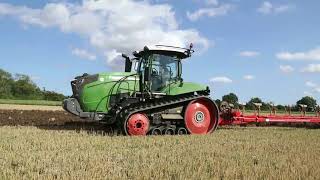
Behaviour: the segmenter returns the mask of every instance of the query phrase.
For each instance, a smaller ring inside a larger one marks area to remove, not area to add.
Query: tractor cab
[[[140,88],[143,92],[162,93],[164,89],[168,88],[172,84],[183,81],[181,76],[182,72],[182,67],[181,60],[190,57],[193,51],[191,44],[189,49],[170,46],[156,45],[154,46],[147,46],[141,51],[136,51],[132,54],[136,57],[130,60],[126,55],[122,56],[126,58],[126,68],[125,68],[127,72],[131,70],[132,62],[135,64],[133,69],[139,74],[140,78]]]
[[[170,82],[176,81],[181,79],[181,73],[179,73],[180,62],[181,63],[179,58],[175,56],[170,56],[162,54],[153,54],[149,56],[151,65],[151,72],[150,77],[151,91],[155,92],[159,91],[170,84]],[[142,60],[139,71],[143,74],[144,74],[145,69],[144,67],[145,65]]]

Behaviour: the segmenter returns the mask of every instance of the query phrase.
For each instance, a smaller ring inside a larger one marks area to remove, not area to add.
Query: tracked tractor
[[[145,135],[150,134],[155,135],[166,134],[164,135],[183,134],[206,134],[211,133],[217,128],[219,119],[219,110],[216,104],[208,97],[210,93],[209,87],[194,83],[184,81],[182,77],[182,63],[185,59],[190,58],[193,52],[192,45],[188,48],[182,48],[170,46],[158,45],[154,46],[146,46],[140,51],[133,52],[133,59],[122,53],[125,63],[125,72],[112,72],[96,74],[92,75],[86,74],[76,77],[71,83],[73,94],[69,99],[64,100],[63,105],[64,109],[70,113],[79,117],[99,121],[120,130],[126,135]]]

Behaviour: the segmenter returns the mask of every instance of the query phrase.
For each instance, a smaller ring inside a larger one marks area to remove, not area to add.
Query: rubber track
[[[178,97],[172,98],[174,97],[166,97],[158,99],[154,101],[150,101],[135,103],[127,106],[121,109],[120,116],[122,120],[121,122],[122,126],[124,126],[126,121],[132,114],[140,112],[144,112],[152,110],[163,109],[168,109],[178,107],[186,104],[192,101],[193,100],[200,98],[208,98],[208,96],[198,95],[185,95],[187,96]],[[125,132],[127,134],[126,129]]]

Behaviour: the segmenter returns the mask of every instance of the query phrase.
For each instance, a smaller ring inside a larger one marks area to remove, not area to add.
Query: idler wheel
[[[172,128],[165,128],[164,131],[164,133],[162,134],[167,135],[174,135],[175,134],[175,130]]]
[[[152,135],[162,135],[162,132],[160,128],[153,128],[150,133]]]
[[[149,129],[150,125],[149,119],[148,118],[145,114],[137,113],[132,115],[127,119],[127,120],[124,125],[125,131],[127,135],[133,136],[146,135]]]
[[[187,134],[187,129],[186,129],[182,127],[181,127],[177,129],[177,135],[183,135]]]

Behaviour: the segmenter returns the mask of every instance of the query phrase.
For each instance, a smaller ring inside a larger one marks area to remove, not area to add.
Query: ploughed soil
[[[0,126],[33,126],[37,127],[41,129],[52,130],[58,130],[87,131],[88,133],[99,134],[117,134],[120,132],[114,132],[115,129],[111,127],[96,121],[92,121],[79,118],[68,113],[64,111],[59,110],[55,111],[51,110],[36,110],[6,109],[0,109]],[[245,126],[268,126],[272,125],[290,127],[315,128],[320,128],[320,124],[308,124],[310,123],[293,124],[283,123],[281,124],[270,124],[248,125]],[[229,127],[220,127],[224,129]]]
[[[16,110],[0,109],[0,126],[34,126],[42,129],[53,130],[79,130],[91,131],[97,133],[107,133],[111,132],[110,127],[98,122],[81,119],[68,113],[64,111],[57,111],[35,110]]]

